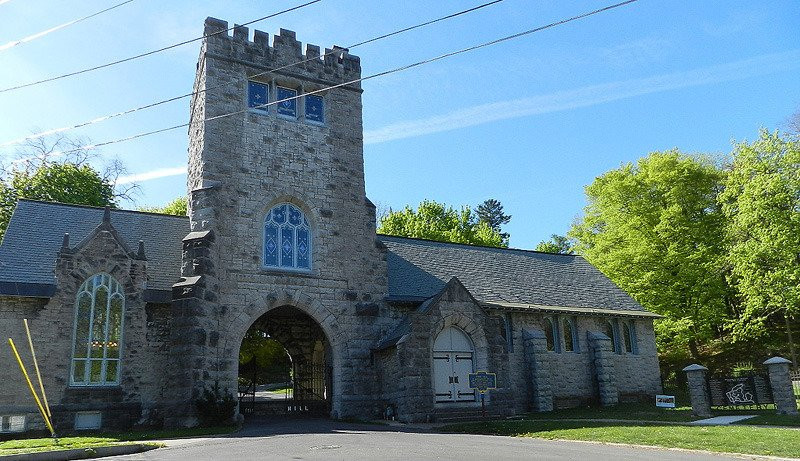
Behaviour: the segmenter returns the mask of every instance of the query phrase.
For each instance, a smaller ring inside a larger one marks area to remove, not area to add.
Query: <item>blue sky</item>
[[[488,198],[499,199],[513,219],[507,227],[513,247],[531,248],[554,233],[565,233],[584,205],[583,187],[604,172],[656,150],[678,148],[686,152],[728,153],[732,142],[756,138],[759,128],[781,129],[790,115],[800,109],[800,3],[787,0],[774,2],[641,0],[633,4],[523,38],[364,83],[365,155],[367,195],[382,208],[399,208],[428,198],[454,205],[475,205]],[[241,24],[302,1],[174,1],[136,0],[110,12],[0,52],[0,89],[136,54],[201,35],[206,15]],[[192,91],[199,42],[77,77],[0,94],[0,144],[39,130],[61,127]],[[613,2],[505,0],[475,13],[352,50],[361,59],[364,76],[595,9]],[[300,41],[327,47],[352,43],[483,3],[479,1],[395,2],[324,0],[320,3],[250,26],[274,34],[280,27],[295,30]],[[129,207],[162,204],[185,193],[186,129],[182,129],[102,148],[102,159],[120,158],[139,179],[141,193]],[[0,45],[119,3],[114,0],[0,0]],[[188,100],[183,100],[70,132],[100,142],[187,122]],[[0,153],[9,159],[14,149],[6,146]]]

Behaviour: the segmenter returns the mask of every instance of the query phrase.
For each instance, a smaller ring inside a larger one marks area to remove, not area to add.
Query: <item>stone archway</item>
[[[255,383],[245,391],[240,388],[240,412],[246,416],[250,414],[258,415],[301,414],[330,415],[333,392],[332,385],[333,357],[332,350],[328,337],[319,323],[304,311],[291,305],[283,305],[269,310],[255,320],[246,333],[244,338],[263,337],[280,344],[291,359],[291,368],[287,373],[289,390],[282,395],[276,395],[268,388],[262,389]],[[240,364],[240,376],[242,376],[242,369]]]

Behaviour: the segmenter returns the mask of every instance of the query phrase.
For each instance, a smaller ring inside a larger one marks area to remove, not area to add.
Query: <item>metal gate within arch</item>
[[[474,372],[473,365],[474,348],[468,336],[461,330],[455,327],[448,327],[439,333],[434,343],[433,354],[435,401],[439,403],[456,402],[471,402],[475,400],[475,391],[469,388],[468,374]]]

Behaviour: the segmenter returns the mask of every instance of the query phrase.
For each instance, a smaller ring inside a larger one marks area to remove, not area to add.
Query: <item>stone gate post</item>
[[[593,354],[593,360],[596,377],[598,383],[600,404],[603,406],[611,406],[616,405],[619,401],[619,395],[616,382],[614,360],[614,353],[611,346],[611,338],[602,333],[589,331],[587,334],[589,344]]]
[[[764,362],[768,369],[769,378],[775,405],[778,414],[794,415],[798,415],[798,410],[789,371],[791,361],[782,357],[772,357]]]
[[[711,417],[711,404],[706,377],[708,369],[701,365],[695,363],[684,368],[683,371],[687,373],[688,386],[693,414],[702,417]]]
[[[553,411],[553,397],[550,382],[550,366],[549,368],[546,340],[544,333],[538,330],[527,330],[523,331],[525,361],[527,365],[532,392],[532,400],[534,409],[539,412]]]

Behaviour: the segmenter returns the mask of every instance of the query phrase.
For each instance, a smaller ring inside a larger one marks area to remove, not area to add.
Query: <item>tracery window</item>
[[[577,336],[573,319],[569,318],[563,319],[563,325],[562,329],[564,338],[564,352],[573,352],[577,351]]]
[[[93,386],[116,385],[120,383],[120,364],[125,300],[123,290],[120,284],[108,274],[99,273],[86,280],[80,287],[76,300],[73,348],[71,370],[71,384],[77,386]]]
[[[309,222],[303,212],[293,204],[283,203],[272,208],[265,218],[264,231],[264,250],[263,263],[265,267],[292,270],[311,270],[311,252],[312,240]]]
[[[546,351],[555,351],[556,337],[557,337],[556,330],[556,325],[551,318],[547,317],[542,320],[542,325],[546,340]]]
[[[276,89],[277,114],[284,117],[295,119],[297,118],[297,99],[298,94],[297,90],[278,86]]]

